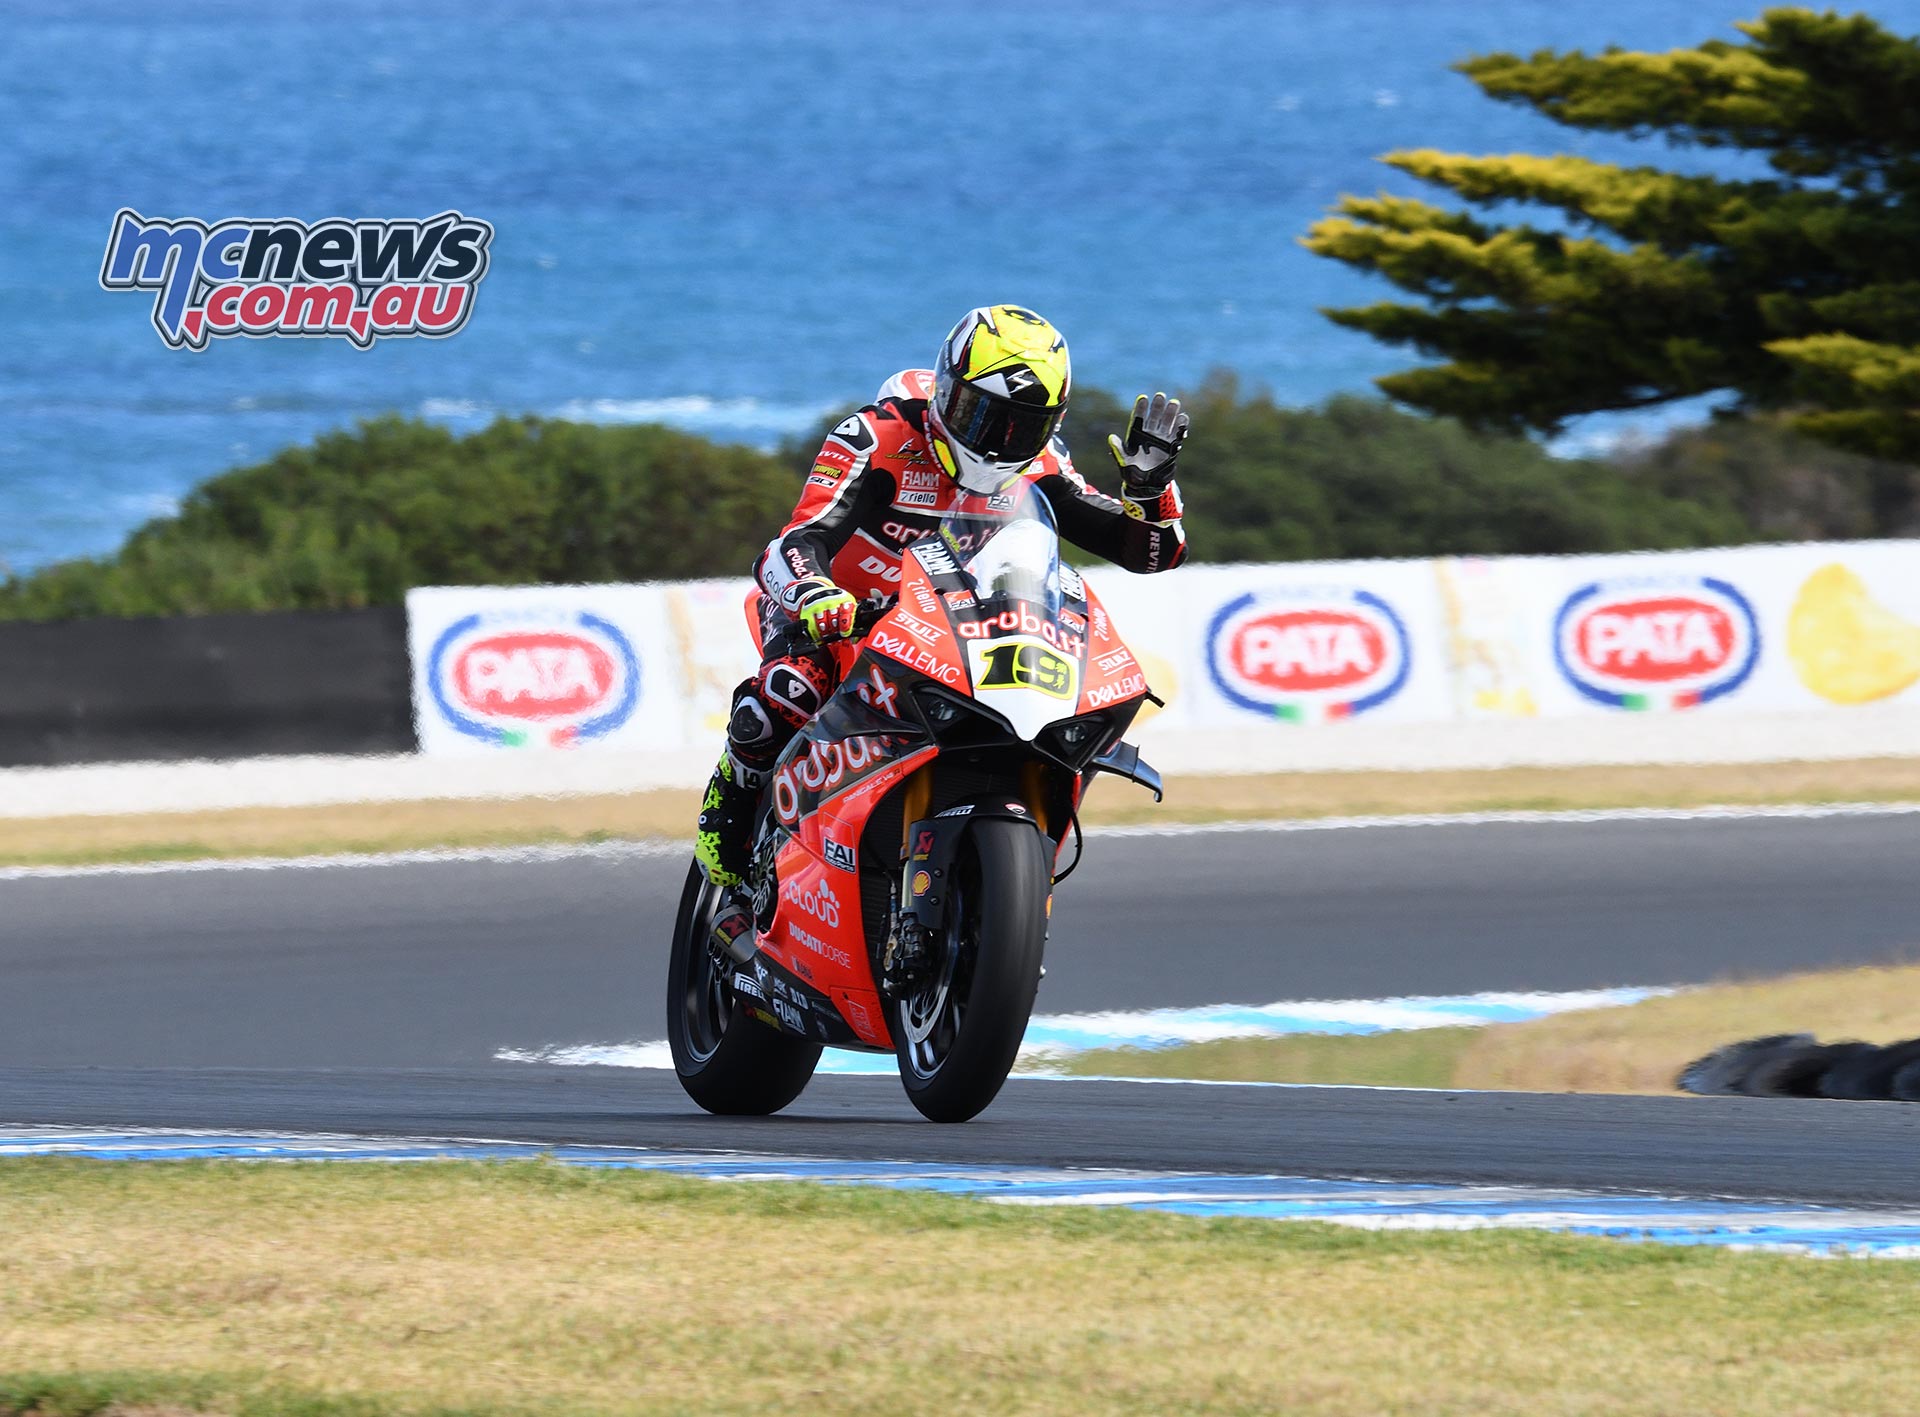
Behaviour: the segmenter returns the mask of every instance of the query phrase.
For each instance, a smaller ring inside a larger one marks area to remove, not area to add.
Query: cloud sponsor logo
[[[1560,606],[1554,622],[1553,647],[1557,667],[1570,684],[1586,698],[1609,707],[1631,710],[1693,707],[1734,692],[1749,678],[1758,660],[1762,640],[1753,608],[1741,592],[1727,581],[1709,577],[1665,577],[1598,581],[1576,588]]]
[[[1348,718],[1379,707],[1404,689],[1411,667],[1411,646],[1403,620],[1385,599],[1365,589],[1321,586],[1246,593],[1225,603],[1214,615],[1208,629],[1208,669],[1214,686],[1229,702],[1252,713],[1288,722]]]
[[[817,920],[829,929],[837,929],[841,922],[841,905],[834,893],[828,880],[822,875],[813,888],[803,889],[794,877],[782,882],[781,893],[795,908]]]
[[[630,720],[641,698],[641,663],[630,641],[615,624],[590,612],[547,616],[470,614],[448,626],[435,640],[427,664],[427,681],[433,706],[449,725],[466,735],[497,746],[568,746],[606,736]]]

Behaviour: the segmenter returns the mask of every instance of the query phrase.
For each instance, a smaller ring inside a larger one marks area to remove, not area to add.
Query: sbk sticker
[[[1576,589],[1559,607],[1553,627],[1553,651],[1560,674],[1584,697],[1608,707],[1631,710],[1692,708],[1737,691],[1751,675],[1760,654],[1761,637],[1754,611],[1744,595],[1730,582],[1711,577],[1652,577],[1596,581]]]
[[[1405,687],[1411,668],[1411,645],[1403,620],[1386,600],[1364,589],[1321,586],[1246,593],[1222,605],[1209,624],[1207,662],[1213,685],[1230,703],[1251,713],[1290,722],[1343,719],[1365,713],[1387,702]]]
[[[427,681],[433,706],[451,727],[468,736],[497,746],[516,747],[542,742],[550,746],[567,746],[605,736],[629,721],[640,699],[641,663],[629,640],[614,623],[584,611],[572,615],[470,614],[449,625],[435,640],[428,659]]]

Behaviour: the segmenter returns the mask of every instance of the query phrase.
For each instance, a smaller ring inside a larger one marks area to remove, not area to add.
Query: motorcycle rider
[[[704,797],[695,853],[710,882],[732,891],[714,924],[715,941],[724,947],[752,929],[741,888],[748,869],[759,793],[779,754],[837,687],[839,666],[827,646],[851,633],[859,601],[870,594],[892,594],[906,546],[937,531],[942,514],[967,494],[992,494],[1022,479],[1046,495],[1065,540],[1137,574],[1170,570],[1186,557],[1181,498],[1172,474],[1190,418],[1165,394],[1137,398],[1124,436],[1107,438],[1122,477],[1119,500],[1093,489],[1076,470],[1057,434],[1070,392],[1070,363],[1065,338],[1044,318],[1020,306],[998,305],[970,310],[942,343],[934,370],[910,369],[892,376],[873,401],[838,424],[823,442],[791,520],[755,562],[760,618],[770,657],[735,692],[724,751]],[[781,653],[774,632],[799,621],[809,643],[798,652]]]

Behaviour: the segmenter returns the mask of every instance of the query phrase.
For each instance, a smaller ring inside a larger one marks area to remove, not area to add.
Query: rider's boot
[[[711,884],[724,888],[743,887],[748,872],[757,803],[766,773],[749,768],[730,751],[724,751],[707,787],[697,825],[695,858]]]
[[[730,751],[724,751],[703,798],[696,838],[696,860],[711,883],[726,893],[715,914],[708,945],[717,957],[724,956],[743,964],[754,953],[754,932],[751,905],[746,889],[756,809],[765,773],[747,767]]]

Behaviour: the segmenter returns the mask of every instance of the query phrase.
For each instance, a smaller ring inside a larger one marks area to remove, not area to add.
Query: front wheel
[[[1010,1071],[1025,1033],[1039,982],[1047,925],[1047,899],[1052,882],[1045,841],[1032,824],[984,818],[974,823],[954,864],[938,973],[924,989],[893,1004],[891,1021],[903,1084],[916,1109],[938,1123],[968,1121],[993,1101]]]
[[[677,916],[672,945],[668,991],[668,1037],[678,1079],[689,1096],[706,1111],[721,1115],[769,1115],[789,1105],[809,1083],[822,1047],[779,1032],[759,1022],[737,1005],[729,974],[714,959],[706,943],[723,892],[709,884],[697,864],[691,868]]]

